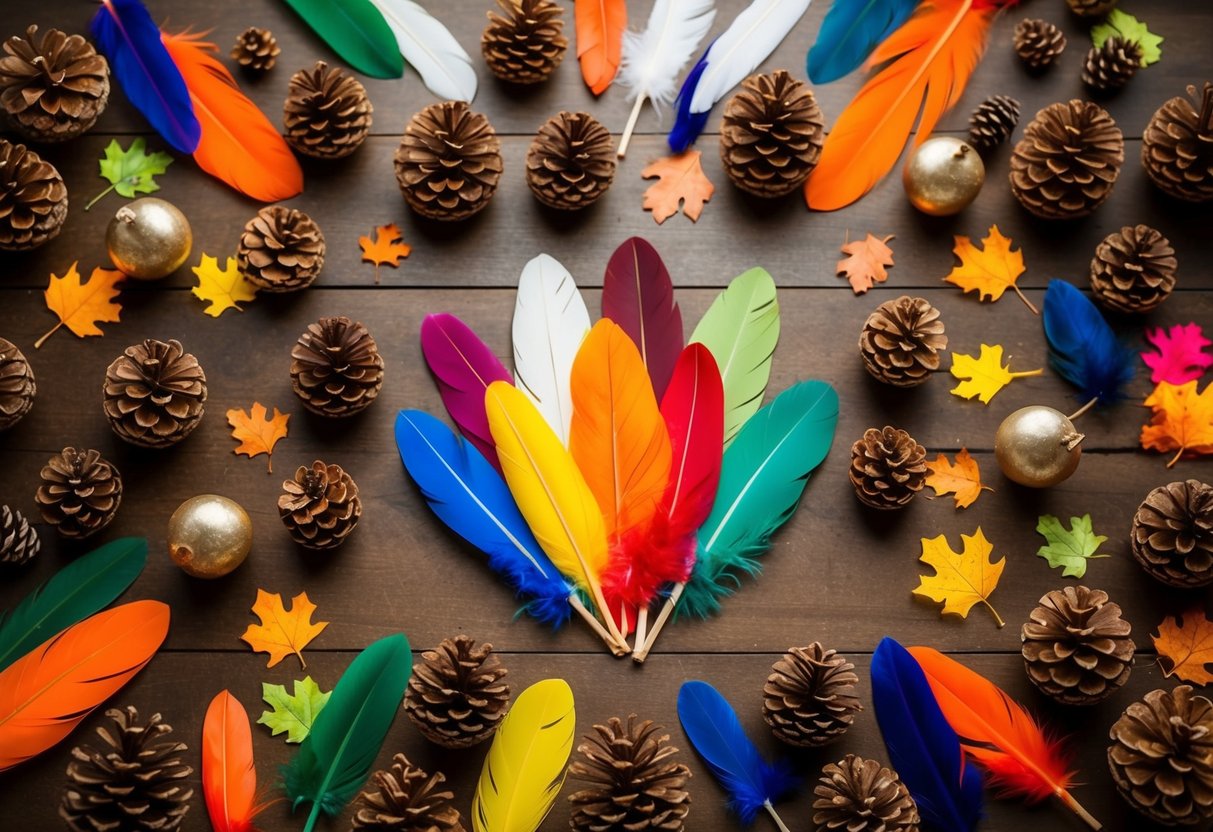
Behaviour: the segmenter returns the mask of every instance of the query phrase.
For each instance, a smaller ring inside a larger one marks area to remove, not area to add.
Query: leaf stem
[[[1012,284],[1012,287],[1019,297],[1034,314],[1038,315],[1041,313],[1024,294],[1017,285]]]
[[[994,607],[987,601],[989,600],[982,599],[982,603],[988,608],[995,620],[997,626],[1001,629],[1005,627],[1005,622]]]
[[[116,188],[117,183],[114,183],[97,195],[90,201],[85,206],[84,210],[87,211],[97,202],[111,192]]]
[[[1187,450],[1186,445],[1181,446],[1175,455],[1168,463],[1166,467],[1169,469],[1173,467],[1180,459],[1185,451]]]
[[[1033,377],[1042,375],[1044,371],[1043,368],[1031,371],[1010,372],[1011,378],[1018,378]]]
[[[36,349],[40,348],[43,343],[64,324],[61,321],[43,335],[35,342],[34,347]]]

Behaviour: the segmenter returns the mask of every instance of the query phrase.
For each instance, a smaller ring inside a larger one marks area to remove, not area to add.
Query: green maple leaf
[[[331,692],[323,692],[309,675],[303,679],[294,681],[294,695],[289,695],[283,685],[263,683],[263,699],[272,709],[263,712],[256,723],[269,726],[274,736],[287,732],[286,743],[300,743],[308,736],[314,721],[329,699]]]
[[[154,180],[153,176],[165,173],[168,166],[174,161],[170,154],[160,151],[148,154],[144,151],[146,146],[144,138],[135,138],[127,150],[122,149],[116,140],[112,140],[105,149],[105,157],[99,161],[100,175],[112,184],[86,205],[85,211],[107,194],[114,191],[127,198],[134,198],[137,193],[151,193],[159,190],[159,186]]]
[[[1118,36],[1127,41],[1138,44],[1142,50],[1142,66],[1148,66],[1159,61],[1161,57],[1160,45],[1164,39],[1150,31],[1145,23],[1116,8],[1109,13],[1104,21],[1091,29],[1091,37],[1096,48],[1101,48],[1109,37]]]
[[[1107,540],[1106,536],[1094,534],[1091,517],[1088,513],[1082,517],[1070,517],[1071,529],[1066,531],[1058,517],[1043,514],[1039,519],[1036,531],[1046,538],[1047,544],[1040,547],[1037,554],[1048,561],[1051,568],[1063,568],[1063,577],[1082,578],[1085,574],[1088,560],[1094,558],[1106,558],[1111,556],[1096,553],[1103,542]]]

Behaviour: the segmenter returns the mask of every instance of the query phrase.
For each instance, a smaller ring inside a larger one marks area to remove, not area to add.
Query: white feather
[[[624,36],[618,82],[629,88],[628,101],[642,95],[658,105],[672,103],[678,89],[677,79],[680,71],[693,54],[711,26],[715,16],[714,0],[656,0],[643,33],[628,31]]]
[[[413,0],[371,0],[372,4],[381,12],[396,38],[399,50],[407,62],[413,66],[429,90],[441,98],[471,102],[476,94],[477,80],[471,59],[447,28]]]
[[[512,330],[516,384],[531,400],[562,441],[567,445],[572,412],[571,391],[571,370],[575,356],[590,327],[588,311],[571,275],[557,260],[546,254],[541,254],[526,263],[519,281]]]

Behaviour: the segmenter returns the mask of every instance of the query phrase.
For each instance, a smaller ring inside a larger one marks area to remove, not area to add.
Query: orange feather
[[[215,832],[253,832],[252,819],[264,808],[255,805],[256,793],[256,772],[254,764],[252,738],[248,715],[241,703],[224,689],[210,703],[203,723],[202,757],[202,783],[208,815]]]
[[[54,636],[0,673],[0,772],[44,752],[68,735],[86,716],[119,689],[148,663],[167,635],[170,616],[168,605],[144,599],[95,614]]]
[[[622,40],[627,21],[626,0],[575,0],[574,10],[578,57],[584,81],[595,95],[599,95],[609,87],[615,77],[621,62]]]

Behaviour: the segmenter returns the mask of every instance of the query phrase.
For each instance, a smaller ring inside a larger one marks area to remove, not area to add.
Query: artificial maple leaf
[[[837,263],[836,273],[847,278],[855,294],[864,294],[876,283],[884,283],[888,276],[886,268],[894,265],[891,248],[887,244],[894,235],[878,238],[868,232],[866,239],[846,242],[840,249],[848,256]]]
[[[290,611],[284,608],[280,593],[271,594],[259,588],[257,598],[251,610],[261,621],[260,625],[249,625],[241,638],[257,652],[267,652],[270,656],[267,667],[272,668],[288,655],[295,654],[306,670],[306,663],[301,650],[327,627],[328,622],[311,622],[311,617],[317,607],[308,599],[306,591],[292,598]]]
[[[1166,617],[1159,626],[1159,634],[1151,636],[1166,678],[1175,676],[1201,686],[1213,682],[1213,675],[1206,666],[1213,662],[1213,621],[1209,621],[1200,608],[1194,608],[1183,614],[1183,618]]]
[[[1177,385],[1200,378],[1213,363],[1213,355],[1206,354],[1205,349],[1213,343],[1204,337],[1201,327],[1195,323],[1184,325],[1175,325],[1168,331],[1158,328],[1145,330],[1145,337],[1159,352],[1142,352],[1143,362],[1152,369],[1152,380],[1155,384],[1166,382]]]
[[[267,474],[272,472],[272,451],[278,440],[287,437],[289,414],[282,414],[275,406],[272,418],[267,419],[267,409],[255,401],[249,412],[239,409],[228,410],[226,414],[228,422],[232,427],[232,437],[241,443],[234,450],[234,454],[243,454],[251,458],[263,453],[267,455]]]
[[[1014,378],[1037,376],[1043,374],[1043,368],[1032,371],[1010,372],[1009,365],[1003,366],[1003,349],[1001,345],[990,346],[981,344],[979,357],[975,358],[967,354],[952,352],[951,374],[962,382],[950,391],[955,395],[967,399],[978,397],[983,404],[988,404],[995,395]]]
[[[1164,39],[1150,31],[1146,24],[1117,8],[1113,8],[1102,21],[1091,29],[1091,38],[1096,49],[1101,49],[1109,37],[1116,36],[1140,46],[1142,51],[1141,66],[1146,67],[1162,59],[1160,46]]]
[[[68,271],[62,278],[51,273],[48,286],[44,293],[47,308],[59,317],[59,322],[35,342],[35,349],[40,348],[47,338],[61,327],[66,325],[77,337],[100,336],[104,334],[96,324],[100,322],[119,322],[121,305],[112,301],[121,292],[115,285],[125,277],[120,271],[99,268],[94,268],[88,280],[82,283],[77,269],[78,261],[70,266]]]
[[[301,743],[310,732],[313,722],[330,698],[331,691],[324,693],[309,675],[303,679],[294,681],[294,694],[288,694],[285,685],[262,683],[264,701],[270,706],[270,710],[263,711],[256,723],[268,726],[273,736],[286,732],[286,743]]]
[[[360,236],[359,243],[362,254],[361,261],[375,263],[375,283],[379,285],[380,279],[379,269],[382,264],[397,268],[401,258],[407,258],[411,252],[411,247],[403,243],[401,230],[393,223],[374,228],[375,238],[372,242],[371,236]]]
[[[1016,284],[1017,279],[1025,272],[1022,250],[1011,251],[1012,240],[1001,234],[996,225],[991,225],[987,236],[981,241],[984,249],[978,249],[967,236],[955,236],[954,253],[961,261],[944,280],[961,287],[964,292],[977,291],[979,300],[997,302],[1008,288],[1013,289],[1020,298],[1034,313],[1039,314],[1035,306],[1029,301]]]
[[[209,302],[209,306],[204,309],[204,313],[213,317],[219,317],[225,310],[232,308],[244,311],[237,303],[253,300],[257,291],[256,287],[238,270],[235,258],[228,257],[225,269],[219,270],[217,258],[209,256],[203,253],[198,266],[190,267],[200,282],[192,290],[192,294],[201,300]]]
[[[127,198],[133,198],[139,193],[152,193],[159,190],[159,186],[154,180],[154,176],[164,173],[173,160],[170,154],[160,151],[149,154],[145,152],[145,140],[137,137],[125,151],[115,139],[104,149],[104,158],[99,161],[100,175],[112,184],[86,204],[84,210],[88,211],[94,204],[113,190]]]
[[[659,225],[678,212],[680,207],[685,216],[694,222],[701,215],[704,204],[709,201],[714,191],[714,187],[704,174],[700,163],[701,155],[699,151],[690,150],[676,155],[660,158],[642,170],[642,178],[647,179],[657,177],[659,181],[649,186],[644,193],[642,208],[653,211],[653,217]]]
[[[989,609],[1000,629],[1006,624],[988,600],[994,590],[1005,567],[1005,557],[993,563],[989,559],[993,549],[979,526],[972,536],[961,535],[962,553],[953,552],[944,535],[931,539],[921,538],[922,552],[919,560],[935,569],[936,574],[931,576],[920,575],[920,584],[912,593],[944,604],[941,615],[954,614],[966,619],[972,607],[980,602]]]
[[[1089,559],[1108,558],[1107,554],[1096,554],[1099,548],[1108,538],[1094,533],[1090,515],[1070,518],[1071,528],[1067,531],[1057,517],[1045,514],[1039,518],[1036,531],[1046,539],[1047,543],[1039,548],[1037,555],[1047,560],[1051,568],[1063,568],[1062,577],[1084,578]]]
[[[1164,382],[1159,384],[1143,404],[1154,409],[1152,423],[1142,427],[1140,442],[1143,449],[1164,452],[1177,451],[1166,467],[1174,466],[1184,454],[1203,455],[1213,453],[1213,382],[1200,392],[1196,393],[1197,381],[1193,380],[1181,385],[1174,385]]]
[[[982,484],[978,464],[964,447],[957,453],[955,464],[950,463],[944,454],[939,454],[935,460],[926,464],[930,473],[925,484],[934,489],[936,496],[954,493],[955,508],[967,508],[975,502],[982,490],[994,490]]]

